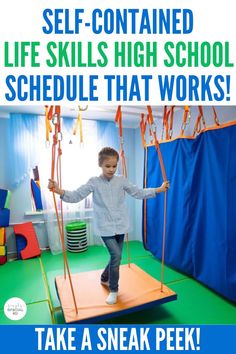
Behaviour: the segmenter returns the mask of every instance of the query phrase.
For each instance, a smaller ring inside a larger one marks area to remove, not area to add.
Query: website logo
[[[25,316],[27,312],[27,306],[25,302],[20,298],[16,297],[11,297],[13,298],[8,299],[5,304],[4,307],[4,312],[6,316],[7,317],[11,320],[20,320],[25,317]]]

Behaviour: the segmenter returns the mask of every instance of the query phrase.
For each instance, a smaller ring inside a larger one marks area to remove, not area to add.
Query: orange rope
[[[147,206],[146,199],[144,199],[143,210],[143,225],[144,223],[143,232],[143,240],[146,247],[147,237],[147,228],[146,230],[147,218],[146,214]],[[144,188],[146,188],[147,184],[147,148],[146,146],[144,147],[145,151],[145,156],[144,173]]]
[[[166,173],[164,165],[163,159],[158,140],[156,134],[156,127],[154,122],[154,118],[153,118],[151,106],[147,106],[149,119],[151,124],[152,130],[152,134],[154,139],[154,143],[156,150],[158,154],[159,162],[160,164],[163,181],[167,181]],[[166,220],[167,200],[167,191],[165,191],[164,194],[164,208],[163,225],[162,246],[162,256],[161,277],[161,291],[163,291],[164,275],[164,265],[165,253],[166,233]]]
[[[64,261],[64,279],[66,279],[66,266],[65,266],[67,261],[66,254],[65,242],[64,227],[63,207],[63,206],[61,198],[60,200],[60,210],[61,210],[59,222],[61,229],[61,233],[59,234],[63,236],[61,237],[62,245],[63,255]],[[61,157],[62,153],[61,146],[61,140],[59,140],[58,143],[58,148],[56,165],[57,177],[58,184],[60,189],[62,188],[61,168]]]
[[[162,245],[162,257],[161,276],[161,291],[163,291],[164,277],[164,267],[165,253],[166,233],[166,220],[167,200],[167,192],[165,189],[164,194],[164,204],[163,208],[164,212],[163,219],[163,226]],[[156,132],[155,131],[153,132],[154,136],[155,146],[157,151],[160,165],[163,179],[165,181],[167,181],[166,173],[163,160],[162,154],[160,148],[159,143],[156,136]]]
[[[166,140],[169,140],[170,136],[169,138],[169,122],[170,110],[168,110],[166,116],[165,124],[165,128],[166,132],[165,137]]]
[[[157,151],[160,164],[162,176],[164,182],[168,181],[167,180],[166,173],[163,160],[162,154],[161,152],[159,143],[157,139],[156,132],[157,131],[153,131],[152,133],[154,138],[154,142],[156,150]]]
[[[55,176],[55,166],[57,173],[57,180],[60,189],[62,180],[61,175],[61,156],[62,152],[61,147],[61,137],[59,141],[57,136],[61,135],[60,112],[60,107],[56,105],[54,119],[58,120],[54,123],[55,128],[55,132],[53,138],[52,152],[51,169],[51,179],[54,180]],[[78,311],[72,281],[70,272],[68,262],[66,255],[65,243],[64,230],[64,224],[63,213],[62,200],[61,203],[61,213],[60,217],[57,205],[56,198],[54,190],[52,190],[54,207],[56,213],[56,217],[62,246],[64,262],[64,277],[66,280],[66,269],[67,271],[70,285],[72,293],[73,300],[75,308],[76,314],[78,314]],[[58,143],[58,150],[56,155],[56,147]]]
[[[118,125],[119,129],[120,147],[120,153],[121,161],[122,173],[127,179],[127,168],[125,155],[124,148],[123,130],[122,125],[122,115],[121,106],[118,106],[116,114],[115,121]],[[130,250],[129,243],[128,232],[126,235],[126,239],[127,257],[128,267],[130,267]]]
[[[163,229],[162,246],[162,258],[161,275],[161,292],[163,292],[164,276],[164,267],[165,253],[166,235],[166,219],[167,201],[167,191],[165,191],[164,194],[164,207],[163,224]]]

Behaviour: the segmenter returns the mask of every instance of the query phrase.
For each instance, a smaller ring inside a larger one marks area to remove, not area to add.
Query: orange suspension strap
[[[165,131],[167,124],[168,126],[168,110],[167,106],[164,106],[163,115],[162,131],[161,140],[165,139],[164,138],[164,129]]]
[[[120,149],[120,153],[122,168],[122,173],[126,178],[127,176],[127,169],[125,156],[124,149],[123,129],[122,126],[122,115],[121,106],[118,106],[116,114],[115,121],[118,125],[119,129],[119,133]]]
[[[152,134],[154,138],[154,143],[156,150],[158,154],[159,162],[160,164],[163,181],[166,182],[167,180],[163,159],[158,140],[156,134],[156,127],[153,116],[151,106],[147,106],[148,114],[149,118],[152,128]],[[163,225],[162,246],[162,257],[161,278],[161,291],[163,291],[164,275],[164,265],[165,253],[166,233],[166,219],[167,199],[167,191],[165,191],[164,194],[164,206]]]
[[[147,146],[145,137],[146,129],[147,121],[143,118],[145,117],[144,113],[141,113],[140,124],[140,131],[142,142],[143,147],[146,148],[146,146]]]
[[[83,135],[82,118],[82,113],[80,112],[85,111],[86,111],[88,107],[87,105],[85,108],[83,108],[80,106],[78,106],[79,109],[77,118],[74,125],[73,130],[73,135],[77,135],[78,130],[79,128],[80,136],[80,142],[82,145],[83,141]]]
[[[184,106],[184,110],[181,129],[180,135],[183,136],[185,131],[186,126],[188,123],[189,118],[190,120],[190,110],[189,106]]]
[[[203,112],[203,110],[202,106],[198,106],[199,113],[195,124],[193,133],[193,137],[195,137],[196,133],[200,133],[202,129],[201,124],[202,121],[205,130],[206,128],[206,124]],[[212,105],[213,115],[214,122],[216,126],[220,126],[220,123],[218,118],[217,113],[214,107]]]
[[[148,115],[151,127],[151,132],[154,139],[154,143],[158,154],[161,170],[163,179],[163,181],[167,181],[166,174],[163,161],[162,155],[160,149],[159,143],[156,134],[156,125],[155,125],[153,116],[151,106],[147,106],[148,111]]]
[[[170,114],[170,120],[169,131],[168,138],[171,139],[172,139],[173,131],[173,126],[174,112],[175,106],[171,106],[169,110]]]
[[[61,144],[62,138],[61,125],[60,110],[60,106],[55,106],[55,110],[53,114],[53,105],[50,109],[50,114],[54,128],[53,140],[52,149],[51,174],[51,179],[55,181],[55,168],[57,174],[56,178],[60,189],[62,188],[61,167],[61,159],[62,151]],[[75,309],[77,315],[78,311],[74,291],[70,272],[67,258],[66,253],[65,245],[64,228],[63,211],[63,207],[62,200],[60,200],[60,205],[61,215],[59,215],[56,198],[54,190],[52,190],[54,206],[55,209],[58,226],[62,247],[63,252],[64,264],[64,277],[66,280],[66,271],[67,271],[73,299]]]
[[[167,106],[164,106],[163,116],[163,120],[162,133],[161,140],[163,140],[164,136],[164,129],[165,131],[165,140],[169,140],[172,138],[173,130],[173,124],[174,110],[175,106],[171,106],[168,110]]]
[[[118,106],[115,118],[115,121],[118,125],[119,131],[120,149],[121,165],[122,169],[122,173],[127,179],[127,168],[125,155],[124,148],[123,130],[122,125],[122,115],[121,106]],[[127,255],[128,267],[130,267],[130,254],[129,243],[128,232],[126,235],[126,239]]]
[[[46,104],[45,109],[45,119],[46,135],[46,146],[49,146],[50,145],[50,141],[49,137],[51,132],[52,132],[52,130],[50,122],[52,118],[52,116],[51,111],[52,113],[51,107],[50,110]]]
[[[212,106],[213,114],[214,121],[216,125],[216,126],[220,126],[220,123],[218,118],[217,113],[214,107],[215,106]]]
[[[145,150],[145,156],[144,175],[144,188],[146,188],[147,184],[147,144],[145,136],[146,132],[147,121],[148,119],[148,114],[146,119],[144,119],[144,113],[141,113],[140,124],[140,131],[143,147]],[[147,212],[146,214],[147,206],[146,199],[144,199],[143,202],[143,236],[144,244],[146,244],[146,238],[147,234],[146,227],[147,222],[146,218]]]
[[[206,124],[203,112],[203,110],[202,106],[198,106],[198,109],[199,113],[196,120],[195,127],[194,125],[193,137],[195,137],[196,133],[200,133],[201,129],[202,129],[201,127],[201,123],[203,123],[203,127],[206,128]]]

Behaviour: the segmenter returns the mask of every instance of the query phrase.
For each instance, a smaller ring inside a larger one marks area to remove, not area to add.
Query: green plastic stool
[[[86,251],[88,249],[87,238],[87,224],[84,222],[80,222],[76,221],[74,222],[69,223],[66,225],[67,243],[67,249],[68,251],[78,253]]]
[[[84,222],[79,222],[75,221],[75,222],[68,223],[66,226],[66,230],[69,231],[73,231],[82,229],[86,228],[87,224]]]

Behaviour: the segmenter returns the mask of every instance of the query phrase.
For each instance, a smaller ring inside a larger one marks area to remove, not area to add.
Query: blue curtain
[[[193,174],[191,160],[191,150],[193,141],[181,140],[176,140],[171,143],[161,144],[161,149],[163,156],[167,177],[170,181],[171,188],[168,193],[167,216],[167,243],[166,262],[173,266],[177,265],[180,270],[184,269],[187,273],[191,274],[193,269],[191,252],[191,242],[189,236],[189,201],[191,198],[191,178]],[[161,258],[162,248],[163,213],[163,194],[159,194],[156,198],[147,200],[147,235],[148,235],[146,247],[152,251],[157,258]],[[157,154],[155,147],[148,148],[147,165],[147,187],[155,187],[161,185],[163,181]]]
[[[171,187],[168,193],[167,215],[166,254],[165,259],[166,263],[194,277],[230,300],[236,301],[236,225],[235,221],[236,199],[236,156],[235,152],[236,130],[236,124],[220,129],[206,131],[193,140],[187,139],[180,139],[161,144],[161,149],[166,169],[167,177],[170,181]],[[157,198],[147,201],[147,237],[146,246],[156,257],[161,258],[163,218],[163,196],[157,196]],[[159,186],[162,181],[158,158],[154,147],[149,147],[147,161],[147,187]]]

